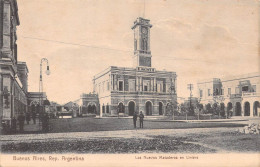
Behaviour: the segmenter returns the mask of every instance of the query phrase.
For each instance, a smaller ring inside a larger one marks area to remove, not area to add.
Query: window
[[[248,89],[248,86],[243,86],[242,89],[242,91],[246,91],[247,93]]]
[[[221,95],[224,95],[224,89],[221,89]]]
[[[214,93],[216,93],[213,95],[219,95],[219,89],[216,89]]]
[[[119,81],[119,91],[123,91],[123,81]]]
[[[228,88],[228,95],[231,95],[231,88]]]
[[[212,90],[208,89],[208,96],[211,96],[211,91]]]
[[[146,84],[144,87],[144,91],[148,91],[148,86]]]
[[[143,80],[143,91],[149,91],[150,89],[150,80]]]
[[[256,85],[252,85],[252,92],[256,92]]]
[[[200,90],[200,97],[203,97],[203,90]]]
[[[135,80],[133,79],[129,79],[128,83],[129,81],[129,91],[131,92],[135,91]]]
[[[163,92],[163,82],[162,81],[158,81],[157,84],[157,91],[159,92]]]
[[[235,92],[237,94],[239,94],[240,90],[239,87],[236,87]]]

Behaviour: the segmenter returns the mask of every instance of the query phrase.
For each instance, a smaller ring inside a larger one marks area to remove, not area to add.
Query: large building
[[[27,82],[28,78],[27,75],[28,71],[27,66],[25,62],[19,62],[17,58],[17,46],[16,42],[17,38],[16,31],[16,27],[20,24],[19,20],[17,3],[16,0],[0,0],[0,61],[0,116],[1,122],[3,121],[10,125],[11,123],[11,119],[17,116],[19,112],[25,112],[28,110],[27,105],[27,93],[28,87]]]
[[[260,116],[259,110],[260,104],[259,105],[260,97],[260,73],[250,73],[250,74],[221,78],[215,78],[198,82],[198,92],[201,103],[205,105],[211,105],[211,106],[215,103],[222,105],[225,110],[232,111],[234,116]]]
[[[176,80],[177,76],[175,72],[159,71],[152,67],[152,57],[150,47],[150,30],[152,26],[149,20],[139,17],[134,23],[132,29],[134,33],[134,51],[133,60],[134,68],[111,66],[93,77],[94,94],[97,94],[100,106],[100,116],[109,115],[111,116],[121,114],[126,116],[131,115],[136,111],[137,112],[143,111],[145,115],[164,115],[166,112],[166,107],[170,102],[177,101],[176,86]]]

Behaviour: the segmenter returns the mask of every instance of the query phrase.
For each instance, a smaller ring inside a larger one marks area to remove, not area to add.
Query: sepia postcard
[[[260,0],[86,0],[0,0],[0,167],[69,166],[77,167],[96,166],[167,166],[187,167],[191,166],[206,167],[255,167],[260,166],[260,32]]]

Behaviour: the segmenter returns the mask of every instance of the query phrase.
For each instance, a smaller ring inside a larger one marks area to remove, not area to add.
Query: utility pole
[[[39,125],[41,122],[41,117],[43,113],[44,111],[45,113],[43,106],[44,108],[43,99],[43,88],[42,73],[42,64],[45,62],[47,65],[47,70],[45,71],[46,75],[50,75],[50,73],[48,61],[46,58],[42,58],[40,64],[40,74],[39,89],[39,104],[40,108],[39,115]]]
[[[175,83],[175,77],[173,77],[173,76],[171,73],[171,78],[170,82],[171,84],[170,88],[171,102],[171,106],[173,115],[172,116],[174,121],[174,101],[175,103],[174,98],[174,94],[176,94]],[[173,78],[172,80],[172,76]]]
[[[189,108],[191,113],[192,108],[191,104],[192,105],[191,99],[192,100],[191,98],[192,96],[193,84],[188,84],[187,87],[188,90],[190,90],[190,103],[189,101],[190,105],[190,107]],[[187,117],[187,113],[186,116]],[[186,119],[187,119],[188,118],[186,118]]]

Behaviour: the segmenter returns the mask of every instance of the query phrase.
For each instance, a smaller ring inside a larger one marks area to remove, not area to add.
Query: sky
[[[61,104],[78,99],[82,93],[88,93],[93,91],[92,79],[94,75],[111,66],[132,67],[133,45],[133,32],[131,28],[137,17],[146,17],[153,26],[151,32],[152,67],[161,70],[173,71],[177,73],[177,97],[188,97],[187,84],[194,84],[193,96],[197,94],[196,84],[198,80],[250,73],[259,71],[259,45],[260,38],[259,31],[260,13],[258,0],[145,0],[92,0],[18,0],[20,24],[17,28],[18,60],[26,62],[29,70],[29,91],[35,92],[39,91],[39,84],[40,62],[42,58],[48,58],[51,74],[48,76],[43,74],[43,87],[50,101],[55,101]],[[45,63],[42,68],[46,69]]]

